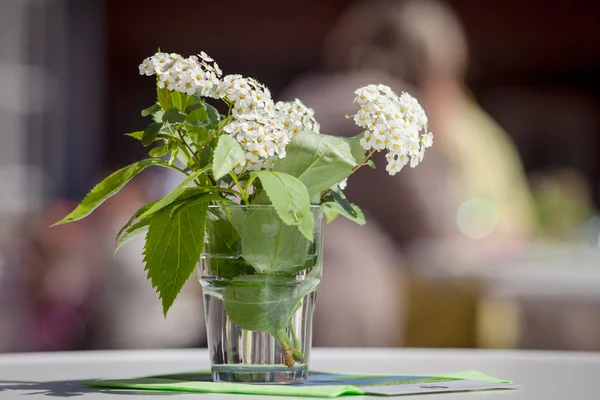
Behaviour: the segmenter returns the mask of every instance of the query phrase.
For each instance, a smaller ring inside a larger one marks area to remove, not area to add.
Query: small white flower
[[[214,67],[209,64],[203,61],[200,64],[205,70],[210,72],[214,72]]]
[[[141,75],[145,75],[150,76],[154,74],[155,72],[155,67],[154,63],[151,58],[146,58],[139,67],[140,76]]]
[[[264,101],[265,97],[261,90],[253,90],[251,94],[252,101],[258,106],[261,107],[264,105]]]
[[[410,161],[410,166],[411,168],[415,168],[419,163],[420,162],[419,155],[415,155],[417,156],[411,156]]]
[[[181,80],[180,85],[180,91],[185,93],[188,95],[192,95],[196,92],[197,86],[197,85],[194,80],[189,76],[187,76]]]
[[[433,135],[430,131],[429,133],[422,135],[421,140],[424,147],[427,148],[431,147],[433,144]]]
[[[214,71],[218,77],[221,77],[222,75],[222,71],[219,67],[217,63],[216,62],[213,64],[214,70]]]
[[[205,75],[204,71],[200,68],[199,67],[195,67],[191,72],[190,70],[190,75],[192,79],[197,86],[201,86],[202,85],[204,81]]]
[[[201,51],[201,53],[199,55],[202,60],[206,62],[213,62],[214,60],[203,51]]]

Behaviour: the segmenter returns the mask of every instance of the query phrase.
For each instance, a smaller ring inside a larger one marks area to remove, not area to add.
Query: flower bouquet
[[[214,381],[297,382],[306,378],[312,331],[312,318],[316,290],[322,274],[323,219],[330,221],[340,215],[360,224],[365,224],[363,213],[343,195],[347,178],[362,166],[376,167],[370,157],[377,151],[386,151],[387,171],[393,176],[407,164],[414,168],[423,158],[425,149],[432,145],[432,134],[427,132],[427,117],[418,102],[407,93],[398,95],[384,85],[370,85],[356,90],[357,113],[350,117],[365,131],[356,137],[346,138],[322,134],[313,112],[300,101],[274,102],[268,89],[256,80],[238,75],[223,75],[217,63],[205,53],[189,57],[159,52],[143,61],[139,67],[141,75],[156,76],[157,102],[140,113],[153,119],[144,130],[125,134],[149,148],[149,157],[116,171],[92,189],[77,207],[57,224],[83,219],[142,171],[151,166],[171,169],[182,173],[182,182],[163,197],[141,207],[116,235],[116,250],[137,236],[145,236],[144,261],[148,277],[160,297],[165,315],[185,283],[196,268],[203,288],[208,338]]]

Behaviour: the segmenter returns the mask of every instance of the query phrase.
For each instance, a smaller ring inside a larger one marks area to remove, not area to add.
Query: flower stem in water
[[[281,346],[284,357],[284,363],[287,367],[292,368],[294,367],[295,363],[294,357],[290,341],[284,328],[276,331],[272,334],[279,344]]]

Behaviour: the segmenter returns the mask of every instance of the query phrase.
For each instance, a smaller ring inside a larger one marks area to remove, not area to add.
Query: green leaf
[[[205,109],[205,107],[203,103],[194,103],[194,104],[187,106],[185,110],[185,113],[189,115],[190,114],[194,111],[200,109]]]
[[[220,121],[221,117],[217,109],[210,105],[205,103],[204,103],[199,107],[194,107],[186,121],[187,124],[204,128],[213,129],[217,127]]]
[[[254,205],[267,205],[271,204],[269,198],[264,190],[256,190],[256,187],[255,189],[255,194],[253,199],[252,200],[251,204]]]
[[[171,91],[170,94],[170,99],[171,107],[176,109],[183,110],[184,99],[187,95],[181,93],[177,91]]]
[[[209,128],[211,127],[211,125],[205,106],[200,104],[196,104],[194,108],[188,115],[185,120],[186,124],[194,127]]]
[[[225,279],[232,279],[237,276],[247,274],[252,274],[254,271],[253,267],[241,257],[241,237],[237,230],[230,221],[223,219],[212,220],[207,219],[206,226],[206,237],[204,250],[205,264],[211,276],[219,277]]]
[[[308,251],[310,243],[299,230],[297,226],[291,226],[284,224],[278,214],[268,207],[247,210],[241,230],[242,256],[254,269],[257,273],[268,274],[276,272],[285,273],[294,273],[305,268],[304,266],[308,257]]]
[[[243,232],[244,222],[246,217],[246,213],[244,209],[238,206],[240,205],[232,201],[227,199],[221,202],[223,206],[222,210],[238,233],[241,236]],[[230,205],[232,207],[226,207]]]
[[[171,155],[168,162],[168,165],[172,166],[177,158],[177,157],[179,153],[179,148],[176,148],[172,150]]]
[[[372,168],[372,169],[376,169],[376,166],[374,162],[372,161],[374,160],[369,159],[366,163],[366,165]]]
[[[172,214],[181,210],[189,207],[193,207],[199,204],[213,201],[214,202],[224,202],[226,199],[216,194],[212,194],[204,193],[204,194],[188,197],[190,198],[183,198],[185,195],[180,196],[176,202],[175,201],[171,210]],[[201,189],[199,188],[191,188],[187,190],[194,189]]]
[[[233,281],[239,284],[226,287],[223,296],[224,307],[228,317],[241,328],[258,332],[274,332],[287,327],[291,318],[297,294],[297,288],[299,284],[294,277],[250,276],[237,276]]]
[[[155,123],[150,123],[145,130],[141,140],[144,146],[148,146],[154,142],[157,138],[163,125],[162,123],[158,123],[154,122]]]
[[[162,145],[164,146],[159,146],[151,149],[149,152],[149,156],[154,157],[161,157],[165,155],[169,150],[169,146],[167,145]]]
[[[204,251],[205,254],[214,256],[225,257],[230,257],[241,256],[241,238],[237,231],[231,222],[225,219],[220,218],[213,221],[208,221],[206,225],[206,241]]]
[[[333,221],[338,215],[342,215],[360,225],[364,225],[366,222],[364,215],[361,210],[357,205],[350,203],[343,193],[342,191],[333,190],[330,195],[327,196],[327,201],[323,203],[324,211],[328,222]]]
[[[366,222],[364,215],[358,206],[355,205],[346,201],[347,203],[346,207],[342,206],[339,202],[336,201],[332,202],[326,202],[322,204],[324,208],[325,215],[328,223],[333,221],[338,215],[342,215],[347,218],[355,222],[360,225],[364,225]],[[348,209],[352,210],[352,213],[348,212]]]
[[[305,276],[303,284],[299,287],[295,303],[293,308],[293,312],[297,310],[300,306],[303,298],[308,294],[312,292],[317,290],[317,288],[320,283],[322,275],[322,259],[316,259],[315,264],[307,275]]]
[[[116,244],[115,249],[115,253],[125,244],[135,238],[142,236],[146,234],[152,217],[149,217],[135,224],[134,224],[127,228],[123,235],[118,238]]]
[[[122,233],[131,227],[136,220],[147,210],[154,204],[157,202],[155,201],[151,201],[143,206],[135,212],[126,224],[121,228],[117,234],[116,239],[117,243],[118,242]]]
[[[215,179],[217,180],[226,175],[237,165],[245,161],[245,154],[238,141],[226,134],[224,134],[219,137],[218,143],[213,156],[213,174]]]
[[[190,102],[194,104],[193,97],[188,98],[188,96],[177,91],[169,91],[166,87],[161,89],[157,85],[157,95],[158,101],[161,106],[164,110],[168,110],[170,108],[176,108],[183,111],[183,106],[188,99],[188,105]]]
[[[192,143],[198,148],[202,147],[206,148],[205,144],[209,136],[210,130],[204,128],[189,126],[187,126],[188,136]]]
[[[160,105],[158,104],[153,104],[153,105],[141,111],[141,115],[144,117],[154,114],[154,113],[159,111],[162,109]]]
[[[177,108],[169,108],[164,114],[162,118],[163,122],[166,122],[174,124],[177,123],[181,123],[185,121],[187,117],[188,116]]]
[[[298,178],[306,185],[309,195],[315,195],[329,188],[352,173],[352,169],[357,165],[353,156],[349,142],[345,139],[328,135],[305,131],[295,136],[286,147],[287,156],[275,162],[273,170],[277,172],[284,172]]]
[[[185,122],[189,137],[196,146],[197,148],[204,145],[209,137],[211,126],[204,104],[195,104],[190,112],[189,112]]]
[[[134,138],[138,140],[141,140],[143,136],[144,132],[145,131],[134,131],[136,132],[126,133],[125,132],[125,136],[128,136]]]
[[[324,208],[323,208],[327,223],[329,223],[333,221],[339,216],[340,212],[337,208],[334,202],[330,202],[332,203],[323,203]]]
[[[193,271],[199,260],[202,250],[204,234],[204,225],[208,205],[204,203],[180,211],[173,216],[168,208],[163,209],[153,215],[147,232],[144,253],[145,269],[162,302],[164,315],[166,315],[174,300]]]
[[[356,164],[361,164],[365,158],[366,150],[361,146],[360,141],[364,135],[363,133],[355,136],[347,139],[344,139],[350,144],[351,153],[355,160]]]
[[[169,205],[175,201],[180,196],[181,196],[191,183],[203,173],[204,173],[206,169],[201,169],[203,170],[196,171],[187,176],[169,193],[152,205],[151,207],[141,214],[139,218],[143,218],[156,212]]]
[[[199,158],[199,166],[200,168],[204,168],[209,165],[210,161],[210,157],[212,153],[213,148],[209,145],[205,145],[203,148]]]
[[[164,116],[164,112],[162,109],[152,114],[152,118],[153,122],[162,122],[163,114]]]
[[[334,199],[336,203],[337,203],[348,213],[353,217],[357,217],[358,215],[356,211],[352,206],[352,205],[342,193],[334,190],[332,193]]]
[[[164,88],[159,88],[157,85],[157,98],[162,108],[166,110],[167,109],[171,107],[169,107],[170,99],[170,93],[166,87]]]
[[[207,114],[209,123],[212,128],[216,127],[219,123],[221,118],[220,114],[216,108],[208,104],[205,104]]]
[[[53,226],[75,221],[82,219],[92,212],[105,201],[119,191],[130,180],[139,173],[148,167],[154,165],[165,166],[165,162],[161,159],[155,158],[138,161],[115,172],[109,176],[91,190],[74,210],[60,221],[54,224]]]
[[[312,242],[313,236],[314,221],[310,206],[310,198],[306,186],[298,179],[286,173],[269,171],[252,172],[252,175],[258,177],[262,185],[272,204],[283,222],[288,225],[298,225],[300,232]]]
[[[206,256],[205,260],[208,271],[211,277],[212,276],[221,278],[225,280],[230,280],[241,275],[254,274],[254,268],[241,257],[233,258],[228,257],[224,258],[216,257],[213,258]],[[229,282],[223,281],[220,283],[215,283],[216,286],[228,286]]]

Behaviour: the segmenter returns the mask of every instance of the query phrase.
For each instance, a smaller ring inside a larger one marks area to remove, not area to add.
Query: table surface
[[[474,399],[510,399],[545,400],[563,399],[584,400],[600,399],[600,353],[529,351],[426,349],[335,349],[315,348],[311,356],[311,369],[336,372],[430,374],[468,370],[477,370],[499,378],[511,379],[525,387],[515,390],[451,393],[430,395],[441,400]],[[137,391],[92,389],[81,386],[81,381],[103,378],[125,378],[155,374],[183,372],[209,369],[209,359],[206,349],[185,350],[105,351],[9,354],[0,355],[0,400],[18,398],[22,394],[24,399],[56,397],[72,397],[109,400],[119,398],[132,399],[132,394],[141,399],[180,398],[200,398],[205,400],[243,398],[250,400],[264,397],[259,396],[186,393],[164,393]],[[423,395],[402,397],[408,399],[424,399]],[[368,398],[361,396],[352,398]]]

